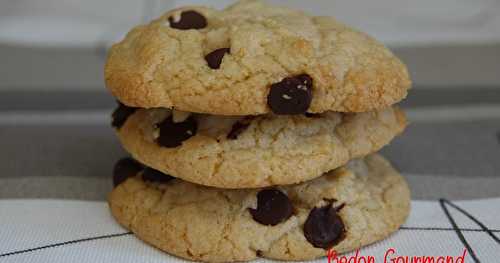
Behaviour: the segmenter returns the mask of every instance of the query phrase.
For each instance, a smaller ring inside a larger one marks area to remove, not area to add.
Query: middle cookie
[[[134,109],[121,105],[113,115],[113,124],[124,147],[135,159],[155,169],[193,183],[222,188],[253,188],[297,183],[312,179],[343,165],[353,158],[358,158],[377,151],[405,129],[407,122],[404,114],[397,106],[378,111],[361,113],[347,113],[326,112],[321,114],[289,116],[266,115],[243,117],[235,117],[193,114],[162,109]]]

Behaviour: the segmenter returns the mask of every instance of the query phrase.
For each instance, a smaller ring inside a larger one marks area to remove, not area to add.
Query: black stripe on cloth
[[[4,257],[16,255],[45,249],[63,246],[68,245],[85,242],[97,240],[106,239],[124,236],[133,234],[130,232],[126,232],[124,233],[112,234],[79,239],[68,241],[42,246],[26,249],[9,252],[2,254],[0,254],[0,257]]]
[[[455,231],[455,229],[454,228],[440,227],[415,227],[407,226],[403,226],[399,228],[402,230],[414,230],[433,231]],[[486,232],[488,231],[483,229],[469,228],[460,228],[458,229],[464,232]],[[493,233],[500,233],[500,229],[488,229]]]

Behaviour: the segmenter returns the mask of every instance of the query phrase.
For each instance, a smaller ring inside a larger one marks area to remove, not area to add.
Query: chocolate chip
[[[321,116],[321,114],[317,113],[310,113],[306,112],[304,115],[308,118],[320,118]]]
[[[284,78],[282,81],[272,84],[267,99],[268,105],[275,114],[283,115],[304,114],[308,109],[312,100],[312,78],[306,74],[302,74],[296,76]]]
[[[205,56],[205,60],[206,60],[209,67],[213,69],[219,69],[223,58],[226,53],[230,53],[230,49],[228,48],[219,48],[221,49],[217,49],[211,52]]]
[[[251,120],[255,117],[247,117],[233,124],[231,130],[226,137],[227,137],[227,139],[233,140],[237,139],[237,137],[247,129],[251,123]]]
[[[133,107],[129,107],[119,102],[118,101],[118,106],[114,111],[112,114],[112,124],[111,122],[112,127],[114,127],[118,129],[121,128],[129,116],[134,113],[137,109],[138,108]]]
[[[144,169],[143,173],[142,174],[142,179],[145,181],[152,182],[165,183],[175,178],[172,177],[172,176],[165,174],[159,171],[148,167],[149,168]]]
[[[254,220],[264,225],[269,225],[273,226],[287,220],[292,214],[293,206],[287,195],[280,191],[276,189],[267,189],[260,191],[257,195],[257,209],[249,208],[249,211],[252,216]]]
[[[327,206],[312,209],[304,225],[303,231],[306,238],[313,246],[318,248],[329,249],[340,242],[345,236],[345,227],[343,221],[337,213],[337,209],[333,208],[331,204],[325,205]]]
[[[134,176],[140,171],[143,169],[143,165],[131,158],[121,158],[115,165],[113,171],[113,184],[115,187],[122,183],[127,179]]]
[[[192,10],[187,10],[189,11],[184,11],[180,14],[180,18],[179,21],[175,21],[174,17],[169,17],[168,20],[171,28],[180,29],[180,30],[197,29],[201,29],[206,27],[207,25],[207,21],[205,17],[201,14],[197,12]]]
[[[170,148],[180,146],[182,143],[184,141],[195,135],[197,131],[197,124],[195,119],[191,116],[182,122],[174,123],[171,115],[162,122],[158,124],[159,131],[159,136],[156,141],[159,145]]]

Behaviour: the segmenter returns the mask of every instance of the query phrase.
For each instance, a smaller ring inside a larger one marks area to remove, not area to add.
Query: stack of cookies
[[[136,27],[110,49],[105,71],[107,87],[120,103],[113,115],[113,125],[123,146],[133,158],[121,159],[114,168],[114,188],[109,198],[110,210],[118,222],[145,242],[166,252],[187,259],[211,262],[251,260],[258,257],[287,260],[306,260],[325,256],[330,248],[339,253],[351,251],[389,236],[404,222],[409,212],[410,195],[406,182],[385,159],[375,153],[404,130],[407,123],[403,112],[393,105],[404,98],[411,84],[405,65],[381,44],[365,34],[350,28],[330,17],[317,17],[251,0],[239,2],[221,11],[201,6],[190,6],[171,11],[148,24]]]

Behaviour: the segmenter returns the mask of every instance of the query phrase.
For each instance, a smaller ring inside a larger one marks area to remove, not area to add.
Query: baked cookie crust
[[[311,233],[305,225],[310,218],[313,210],[332,206],[335,210],[334,214],[343,230],[342,235],[337,236],[337,243],[332,248],[338,253],[348,252],[386,238],[403,224],[409,214],[410,204],[410,193],[404,178],[384,159],[376,154],[363,159],[351,161],[348,165],[330,172],[316,179],[301,184],[274,188],[289,199],[293,207],[293,214],[277,225],[265,225],[256,221],[249,212],[257,207],[257,197],[264,189],[242,189],[234,190],[206,187],[174,179],[164,183],[157,183],[141,180],[141,172],[116,187],[109,196],[109,204],[112,214],[121,225],[130,230],[140,239],[168,253],[191,260],[211,262],[244,261],[260,257],[284,260],[308,260],[325,256],[327,247],[323,248],[314,246],[305,235]]]
[[[116,132],[123,146],[138,161],[157,170],[193,183],[222,188],[251,188],[300,183],[320,176],[324,173],[346,164],[349,160],[361,157],[377,151],[387,144],[397,135],[403,131],[407,123],[404,113],[396,106],[379,111],[347,114],[330,112],[309,116],[300,115],[292,116],[264,115],[252,117],[228,117],[198,114],[188,118],[189,122],[197,122],[197,130],[190,130],[190,137],[175,147],[161,145],[160,135],[162,130],[157,128],[172,114],[168,109],[137,109]],[[239,131],[235,138],[231,137],[232,129],[242,121],[246,121],[246,127]],[[167,140],[176,134],[167,134]]]
[[[305,74],[312,79],[312,101],[305,105],[306,112],[315,113],[328,111],[349,112],[362,112],[385,108],[405,98],[411,83],[406,66],[384,46],[366,34],[351,28],[330,17],[318,17],[286,8],[268,5],[260,1],[249,0],[239,2],[221,11],[201,6],[189,6],[170,11],[148,24],[138,26],[131,30],[122,41],[112,46],[109,52],[105,68],[105,84],[115,97],[128,106],[147,108],[159,107],[174,108],[178,110],[219,115],[257,115],[271,112],[268,99],[271,86],[289,77]],[[189,16],[193,25],[185,24]]]

